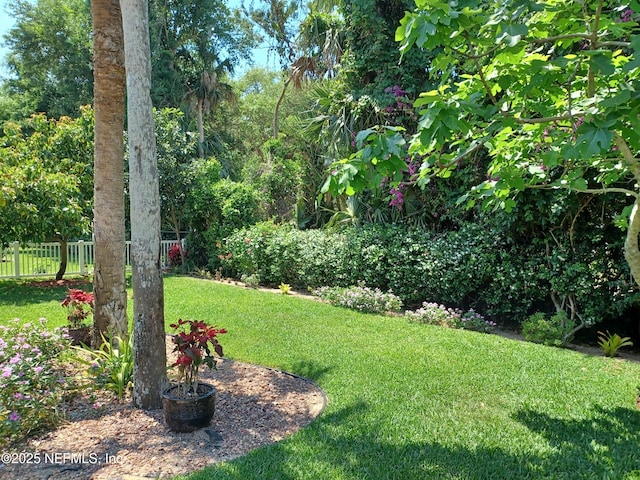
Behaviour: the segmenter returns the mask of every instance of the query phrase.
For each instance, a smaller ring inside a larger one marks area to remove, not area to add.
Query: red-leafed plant
[[[174,344],[174,352],[177,352],[177,360],[171,367],[178,367],[181,394],[185,396],[197,395],[199,371],[202,365],[206,365],[211,369],[216,368],[216,359],[214,353],[221,357],[223,356],[223,350],[216,336],[226,333],[227,330],[208,325],[204,321],[179,319],[178,322],[170,325],[173,330],[180,330],[171,339]]]
[[[173,244],[170,248],[168,252],[169,260],[170,265],[175,267],[183,264],[183,254],[186,258],[187,254],[187,250],[181,249],[178,244]]]
[[[78,289],[68,289],[67,294],[61,304],[63,307],[67,308],[67,317],[70,328],[81,328],[90,324],[89,319],[92,316],[94,308],[94,297],[93,293],[88,292]]]

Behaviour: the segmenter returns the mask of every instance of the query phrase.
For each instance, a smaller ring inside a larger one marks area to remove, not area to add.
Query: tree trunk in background
[[[94,223],[93,227],[94,245],[94,345],[101,342],[100,333],[112,333],[123,338],[128,335],[127,312],[127,299],[125,281],[125,212],[124,189],[124,149],[123,142],[125,90],[124,45],[120,7],[118,0],[91,0],[94,38],[94,106],[95,120],[94,149]]]
[[[134,378],[133,401],[136,406],[145,409],[162,408],[161,392],[167,385],[164,316],[163,284],[161,262],[161,227],[159,183],[152,102],[150,96],[151,72],[147,0],[121,0],[125,44],[130,182],[131,246],[133,274],[134,308]]]
[[[68,263],[68,250],[67,252],[68,245],[67,240],[60,238],[58,241],[60,245],[60,253],[61,259],[58,271],[55,278],[57,280],[62,280],[66,271]]]

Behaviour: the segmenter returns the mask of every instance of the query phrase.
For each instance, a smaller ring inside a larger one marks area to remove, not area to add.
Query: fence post
[[[84,241],[79,239],[78,244],[78,260],[80,268],[80,274],[83,275],[85,274],[85,250]]]
[[[19,246],[19,242],[15,242],[13,243],[14,251],[14,264],[15,278],[20,278],[20,263]]]

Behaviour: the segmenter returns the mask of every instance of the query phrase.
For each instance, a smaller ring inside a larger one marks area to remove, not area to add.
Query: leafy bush
[[[566,305],[573,305],[577,311],[569,312],[573,318],[583,318],[585,325],[612,318],[612,312],[619,315],[640,298],[611,248],[601,255],[596,247],[576,249],[569,254],[565,248],[550,248],[542,242],[517,243],[484,225],[464,224],[459,230],[441,233],[398,225],[367,225],[336,230],[314,230],[300,231],[288,226],[261,223],[235,232],[220,243],[219,253],[226,275],[238,278],[244,275],[258,274],[263,282],[275,286],[286,283],[300,287],[318,288],[322,286],[345,287],[363,282],[373,288],[392,291],[401,298],[404,304],[417,306],[425,301],[479,311],[495,320],[510,321],[517,327],[535,309],[553,311]]]
[[[260,279],[259,275],[255,274],[250,274],[252,275],[242,275],[241,279],[240,279],[245,285],[246,286],[250,288],[257,288],[260,284]]]
[[[225,238],[237,230],[254,224],[261,218],[260,211],[260,193],[248,185],[228,180],[212,179],[204,178],[195,183],[187,198],[187,219],[192,231],[188,237],[187,242],[191,251],[190,255],[194,261],[206,262],[211,271],[215,271],[220,265],[218,258],[220,250],[217,246]]]
[[[569,319],[564,311],[560,311],[549,318],[543,312],[536,312],[525,320],[522,324],[522,333],[526,340],[536,343],[540,343],[551,346],[564,346],[572,340],[575,323]]]
[[[40,320],[38,326],[27,322],[22,326],[17,319],[8,326],[0,326],[0,443],[17,441],[32,433],[55,426],[61,419],[59,406],[66,390],[67,383],[58,360],[61,353],[69,349],[71,343],[59,331],[49,332],[45,329],[45,319]]]
[[[370,288],[361,284],[361,285],[346,287],[323,287],[313,290],[313,294],[327,301],[333,305],[344,307],[367,313],[382,313],[400,310],[402,304],[401,299],[391,292],[383,292],[377,288]]]
[[[471,309],[465,312],[459,309],[449,308],[443,305],[435,303],[424,302],[421,308],[414,311],[405,311],[405,318],[411,321],[447,327],[471,330],[488,333],[494,330],[496,326],[495,322],[487,320],[480,314]]]

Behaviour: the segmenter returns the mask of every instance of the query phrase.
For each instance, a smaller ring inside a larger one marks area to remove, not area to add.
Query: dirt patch
[[[145,411],[133,408],[130,402],[118,403],[106,397],[97,400],[79,396],[68,408],[69,421],[53,432],[31,440],[13,454],[12,463],[0,463],[0,478],[28,480],[55,479],[117,479],[164,478],[201,469],[210,464],[232,459],[262,446],[282,440],[309,423],[323,411],[326,401],[323,391],[310,381],[280,371],[234,361],[224,360],[214,372],[203,372],[202,380],[214,385],[217,389],[216,412],[210,427],[191,433],[173,433],[164,424],[162,411]]]

